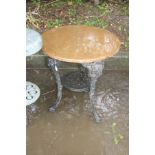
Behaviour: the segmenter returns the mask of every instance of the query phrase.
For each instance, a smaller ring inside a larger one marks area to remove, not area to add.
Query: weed
[[[31,14],[33,13],[27,13],[26,16],[26,22],[27,22],[34,27],[38,29],[40,28],[39,25],[40,20],[36,18]]]
[[[122,135],[119,133],[118,133],[116,129],[117,125],[115,122],[113,122],[111,127],[112,129],[113,138],[113,142],[114,144],[118,144],[122,139],[124,139],[123,135]]]

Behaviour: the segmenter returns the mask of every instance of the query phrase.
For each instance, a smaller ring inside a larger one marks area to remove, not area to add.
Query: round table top
[[[32,29],[26,28],[26,56],[29,56],[38,52],[42,47],[42,39],[40,34],[36,31]]]
[[[67,25],[69,26],[64,26],[52,29],[47,31],[42,34],[43,43],[43,47],[42,49],[44,53],[50,57],[60,61],[76,63],[87,63],[104,60],[105,59],[112,56],[118,52],[121,44],[117,36],[110,32],[102,28],[78,25]]]

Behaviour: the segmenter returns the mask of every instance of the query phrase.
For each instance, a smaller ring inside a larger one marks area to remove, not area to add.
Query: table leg
[[[57,65],[57,63],[55,59],[48,58],[48,65],[50,68],[53,74],[56,81],[57,87],[57,96],[56,100],[53,104],[49,109],[50,112],[54,112],[59,105],[62,97],[62,87],[63,89],[61,82],[59,71]]]
[[[92,63],[82,64],[84,67],[88,69],[88,75],[90,78],[90,89],[89,94],[91,107],[94,118],[96,122],[100,122],[100,117],[99,117],[95,108],[95,104],[97,100],[96,99],[96,94],[95,92],[97,79],[102,75],[102,72],[104,68],[104,62],[94,62]]]

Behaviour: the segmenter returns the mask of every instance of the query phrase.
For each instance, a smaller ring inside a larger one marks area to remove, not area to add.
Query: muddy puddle
[[[128,139],[128,79],[128,71],[104,71],[103,76],[98,80],[97,87],[97,101],[96,108],[98,113],[103,120],[99,123],[95,123],[91,115],[90,110],[89,98],[88,93],[77,93],[69,91],[65,89],[63,91],[63,96],[60,107],[53,113],[47,111],[50,105],[55,98],[55,88],[54,81],[49,70],[33,70],[29,69],[31,70],[27,70],[27,80],[37,83],[41,90],[41,96],[37,102],[31,107],[27,107],[27,116],[28,120],[27,127],[27,155],[128,155]]]

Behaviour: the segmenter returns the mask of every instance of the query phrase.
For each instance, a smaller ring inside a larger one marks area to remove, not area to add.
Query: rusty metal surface
[[[68,26],[64,26],[52,29],[47,31],[42,34],[43,42],[43,47],[42,49],[44,53],[45,54],[52,58],[62,61],[76,63],[86,63],[103,60],[116,54],[119,50],[121,43],[116,35],[106,30],[101,28],[78,25],[72,25]]]

